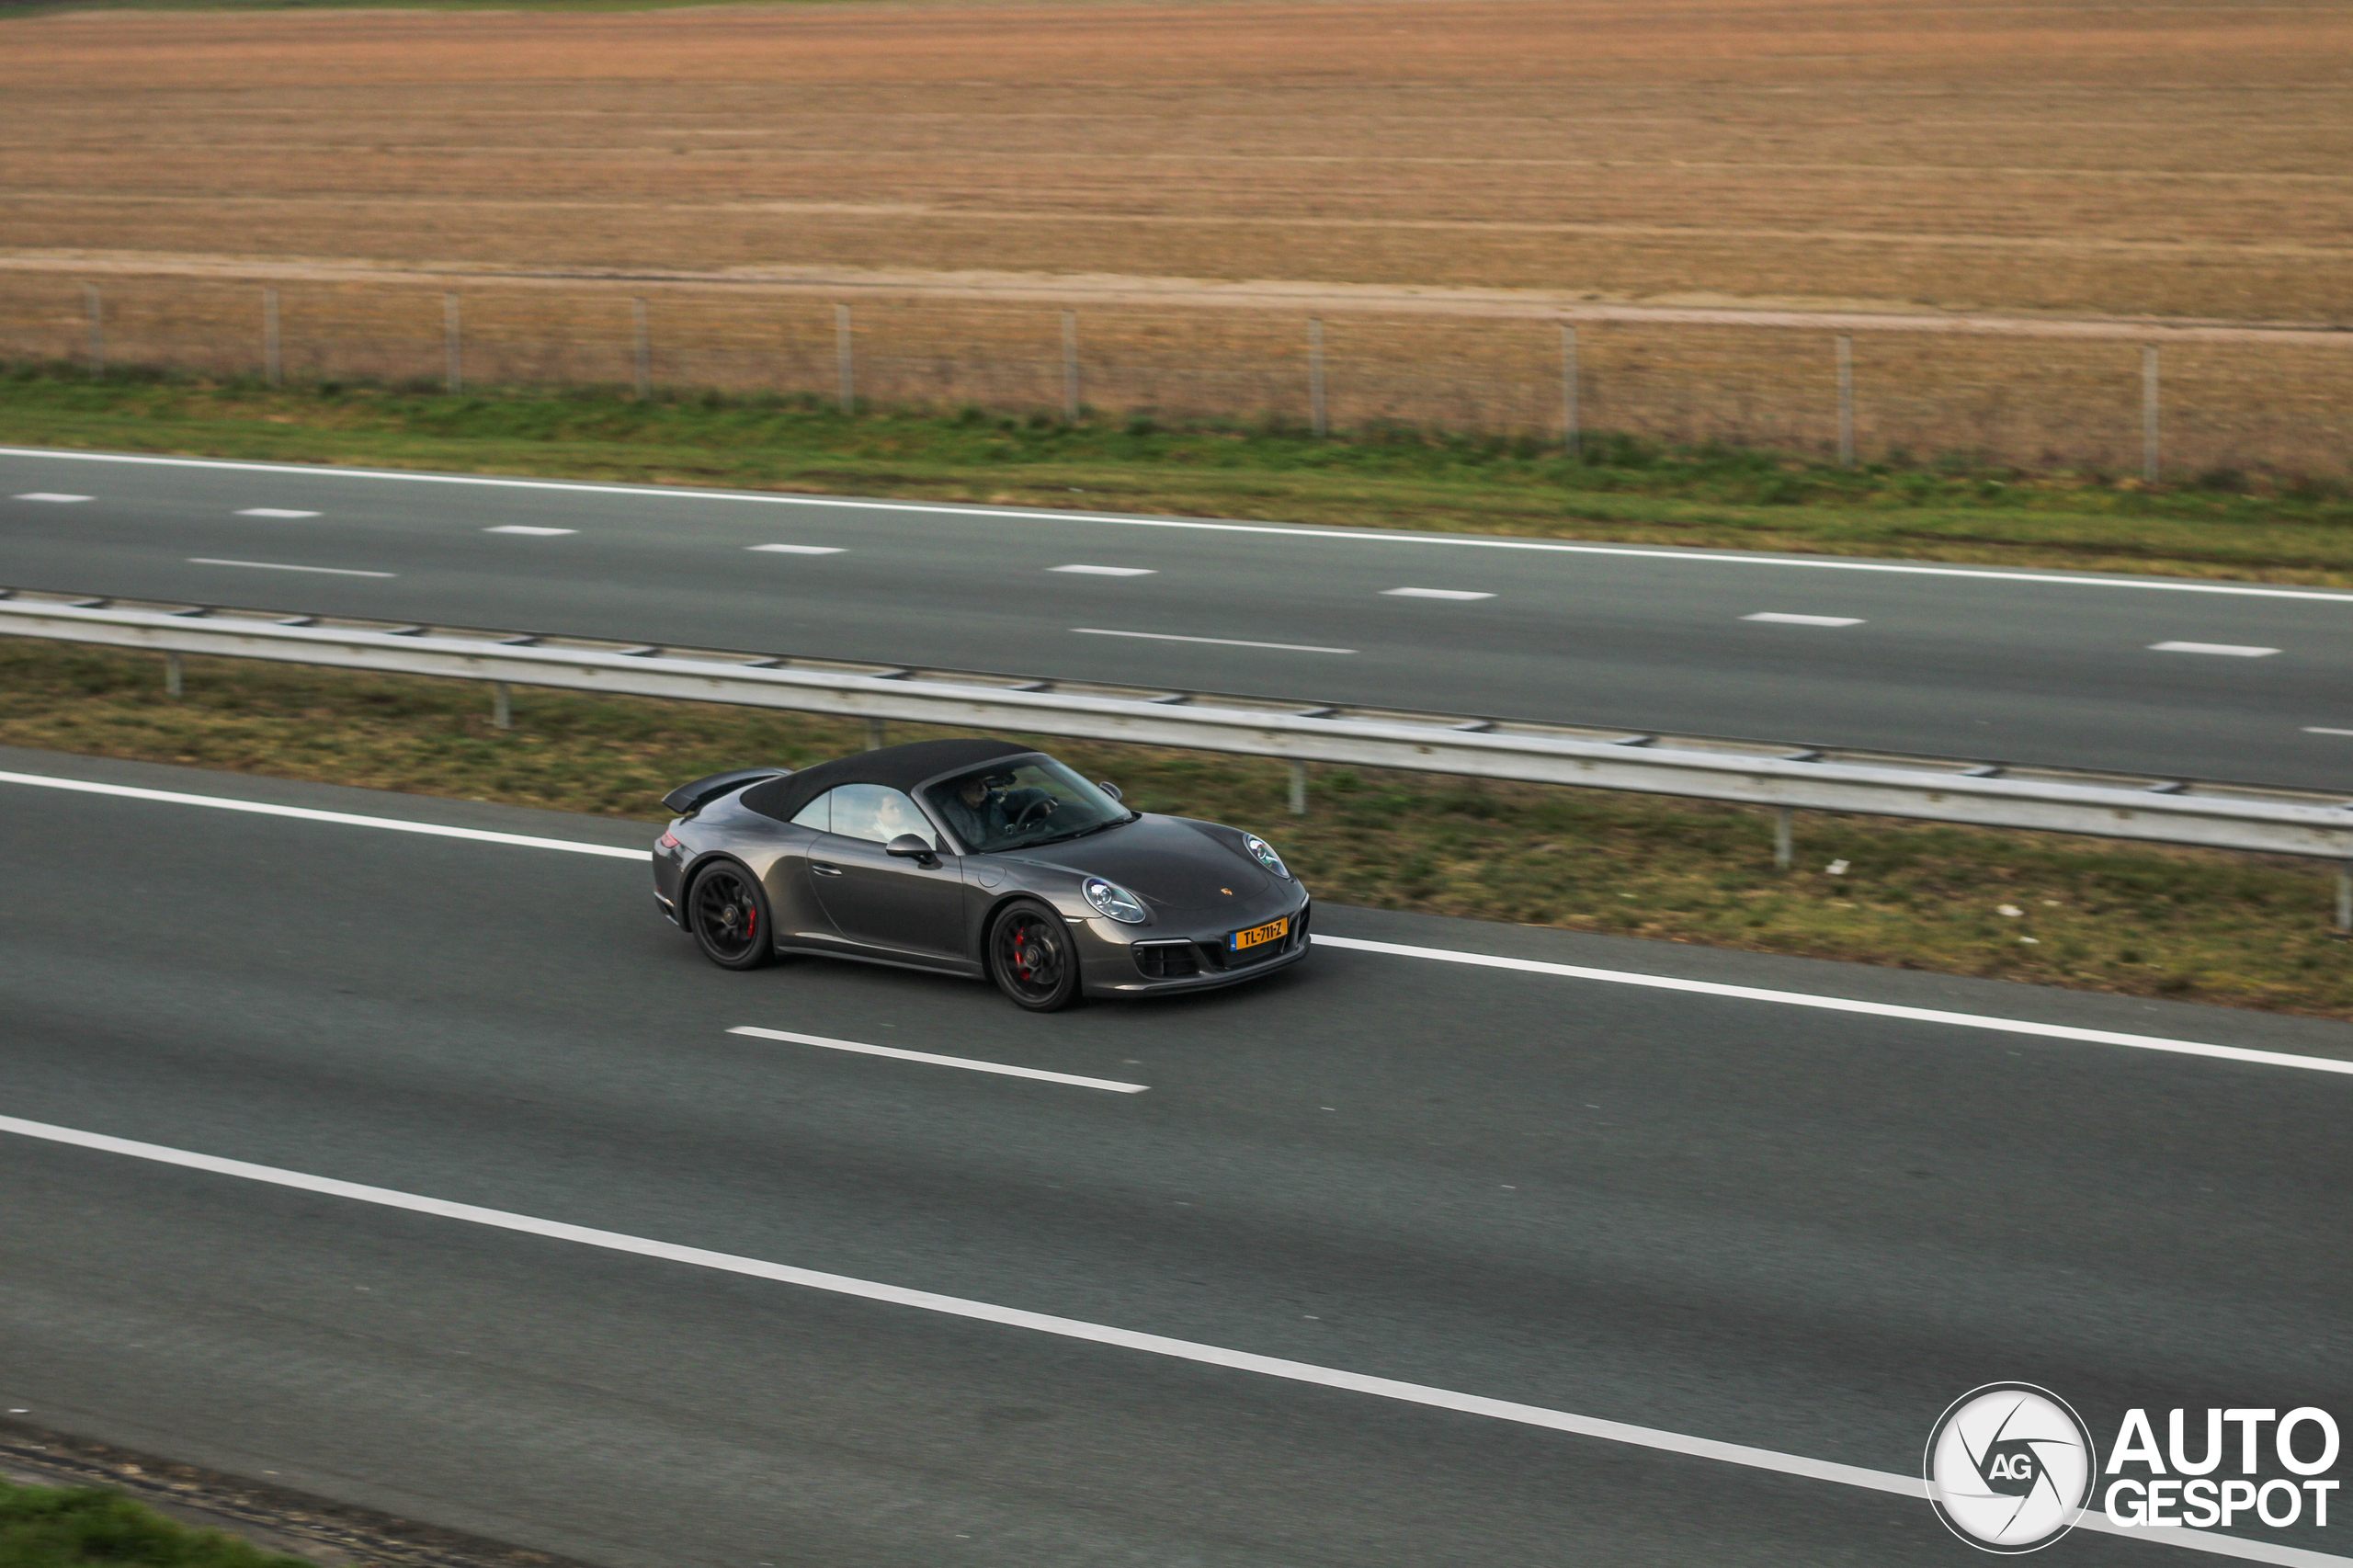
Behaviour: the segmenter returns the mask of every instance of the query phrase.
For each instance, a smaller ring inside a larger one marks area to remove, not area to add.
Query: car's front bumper
[[[1165,926],[1124,926],[1093,918],[1075,928],[1080,952],[1082,987],[1088,995],[1135,996],[1215,989],[1252,981],[1295,965],[1305,957],[1311,942],[1309,928],[1313,903],[1303,889],[1295,889],[1296,898],[1290,904],[1247,916],[1256,925],[1288,917],[1291,929],[1261,956],[1228,954],[1223,946],[1234,926],[1170,928]]]

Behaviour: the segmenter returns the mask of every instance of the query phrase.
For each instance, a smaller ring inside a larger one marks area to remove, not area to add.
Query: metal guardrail
[[[487,681],[503,722],[510,685],[595,691],[781,709],[869,720],[870,727],[895,721],[1232,753],[1291,762],[1294,810],[1302,809],[1306,763],[1347,765],[1685,797],[1780,808],[1779,858],[1788,862],[1788,811],[1804,809],[2353,860],[2353,801],[2336,794],[2077,770],[2017,767],[1958,759],[1795,746],[1713,737],[1656,734],[943,670],[903,668],[709,649],[643,645],[455,627],[424,626],[0,589],[0,634],[142,649]],[[2347,873],[2339,869],[2339,925],[2353,924]]]

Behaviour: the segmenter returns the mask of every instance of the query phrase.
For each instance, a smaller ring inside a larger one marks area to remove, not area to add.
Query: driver
[[[1058,803],[1045,790],[1009,788],[1016,782],[1012,774],[977,774],[957,783],[953,797],[964,808],[976,832],[972,835],[978,844],[990,844],[1012,836],[1019,827],[1032,826],[1052,812]]]

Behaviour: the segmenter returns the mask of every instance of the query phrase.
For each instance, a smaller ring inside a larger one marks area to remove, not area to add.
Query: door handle
[[[810,869],[818,875],[837,877],[843,874],[842,869],[837,866],[827,863],[810,862]]]

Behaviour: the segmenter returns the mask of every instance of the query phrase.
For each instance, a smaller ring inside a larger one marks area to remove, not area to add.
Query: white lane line
[[[2338,736],[2353,736],[2353,729],[2333,728],[2318,726],[2304,726],[2303,733]]]
[[[1090,628],[1074,628],[1071,631],[1075,634],[1099,635],[1190,643],[1335,654],[1354,654],[1359,651],[1354,649],[1218,638]]]
[[[551,838],[450,826],[188,793],[12,772],[0,772],[0,783],[54,789],[74,792],[200,807],[303,821],[389,830],[433,836],[576,853],[647,862],[652,852]]]
[[[1936,576],[2055,585],[2353,603],[2353,593],[2188,580],[2149,580],[1822,557],[1801,557],[1384,530],[1316,528],[1053,510],[881,501],[848,498],[477,476],[1,447],[0,457],[197,468],[335,478],[625,495],[646,499],[680,499],[1170,528],[1317,539],[1328,541],[1442,546],[1611,556],[1677,562]]]
[[[522,525],[497,525],[485,528],[483,531],[500,534],[537,537],[553,537],[577,534],[578,530],[571,528]]]
[[[2148,645],[2150,651],[2157,651],[2239,657],[2259,657],[2274,655],[2281,651],[2276,648],[2175,641],[2168,641]]]
[[[267,507],[251,507],[238,510],[236,516],[285,519],[301,519],[313,518],[322,515],[317,511]]]
[[[1485,599],[1496,597],[1494,593],[1475,591],[1405,586],[1381,591],[1383,596],[1463,601]]]
[[[1315,934],[1311,938],[1314,945],[1518,971],[1830,1011],[1979,1028],[1998,1032],[2129,1047],[2143,1050],[2353,1075],[2353,1061],[2309,1056],[1943,1010],[1870,1002],[1755,987]]]
[[[1066,564],[1050,568],[1051,572],[1065,574],[1123,577],[1156,574],[1156,569],[1082,564]]]
[[[1926,1500],[1921,1478],[1595,1417],[787,1265],[21,1119],[0,1115],[1,1133],[555,1241],[1177,1360],[1806,1479]],[[2187,1528],[2120,1528],[2091,1509],[2076,1528],[2291,1568],[2353,1568],[2353,1560]]]
[[[21,494],[12,497],[18,500],[46,503],[67,504],[89,502],[93,497],[88,495],[57,493],[36,492]]]
[[[785,1041],[826,1049],[1127,1094],[1147,1092],[1149,1085],[1052,1072],[989,1062],[905,1050],[749,1026],[731,1027],[729,1034]]]
[[[1840,627],[1865,624],[1863,619],[1779,612],[1756,612],[1739,618],[1747,621],[1827,627]]]
[[[846,552],[843,548],[777,542],[746,547],[750,551],[817,556]]]
[[[322,574],[336,574],[372,578],[389,578],[398,575],[392,572],[338,568],[211,558],[188,558],[189,563],[237,568],[277,570]]]
[[[2353,1075],[2353,1061],[2318,1057],[1814,994],[1318,934],[1312,940],[1331,948],[1689,994],[2146,1050],[2257,1064]],[[0,784],[12,784],[438,836],[644,861],[650,851],[156,790],[2,771]]]

